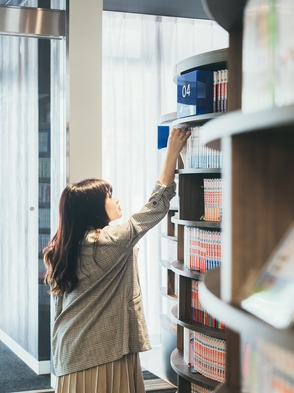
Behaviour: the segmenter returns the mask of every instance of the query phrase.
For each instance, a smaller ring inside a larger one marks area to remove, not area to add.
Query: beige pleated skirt
[[[140,361],[139,354],[135,353],[130,353],[119,360],[74,373],[65,375],[57,378],[55,393],[145,393],[145,389]]]

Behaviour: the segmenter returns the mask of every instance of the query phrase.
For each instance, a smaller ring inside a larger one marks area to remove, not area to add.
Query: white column
[[[68,116],[69,120],[69,158],[68,162],[69,168],[69,182],[76,182],[88,177],[101,177],[102,169],[101,153],[102,149],[101,143],[102,89],[102,20],[103,0],[89,0],[85,1],[77,0],[69,0],[69,52],[68,56],[69,66],[68,68],[69,72],[69,112]]]

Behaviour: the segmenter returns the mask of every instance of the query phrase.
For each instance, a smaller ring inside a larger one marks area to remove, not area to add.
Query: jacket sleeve
[[[165,186],[158,182],[157,182],[147,203],[142,208],[140,211],[132,215],[126,223],[114,226],[108,226],[101,231],[100,241],[104,239],[108,242],[110,241],[117,244],[117,246],[122,245],[125,247],[131,247],[135,245],[145,233],[159,223],[164,218],[168,211],[170,206],[170,201],[176,194],[175,190],[177,185],[173,183],[169,186]]]

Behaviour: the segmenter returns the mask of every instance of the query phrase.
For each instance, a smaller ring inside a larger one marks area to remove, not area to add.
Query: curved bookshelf
[[[220,268],[216,268],[206,273],[205,277],[199,288],[199,294],[203,307],[209,312],[213,314],[216,318],[220,318],[225,324],[233,330],[240,333],[249,334],[253,336],[257,334],[261,337],[270,342],[289,350],[294,350],[294,329],[277,329],[249,313],[239,307],[231,305],[221,300],[220,295]]]
[[[210,388],[216,388],[217,386],[221,384],[218,382],[205,377],[199,373],[192,373],[189,368],[185,363],[183,359],[183,352],[180,350],[176,349],[172,352],[171,357],[171,365],[175,372],[183,378],[193,383],[198,383],[204,386],[205,387],[206,386]]]
[[[221,222],[207,221],[201,221],[185,220],[172,217],[171,220],[173,223],[181,225],[196,227],[208,228],[217,229],[221,228]]]
[[[182,261],[174,261],[171,265],[171,269],[176,273],[185,277],[193,279],[198,280],[200,279],[201,273],[197,271],[190,269],[185,266]]]
[[[212,148],[220,150],[220,142],[222,138],[233,136],[240,134],[258,132],[281,132],[281,129],[287,130],[288,128],[291,133],[291,128],[294,124],[294,104],[287,106],[278,108],[276,107],[254,113],[245,114],[240,110],[227,113],[220,117],[211,121],[203,126],[203,132],[202,137],[203,143]]]
[[[181,128],[178,126],[185,127],[190,127],[196,125],[201,125],[211,120],[219,117],[223,115],[224,115],[225,112],[219,112],[215,113],[210,113],[206,114],[189,116],[176,119],[171,124],[172,127]]]
[[[171,333],[175,335],[176,335],[176,326],[170,319],[166,314],[161,314],[160,317],[160,321],[161,325],[164,329],[169,331]]]
[[[176,172],[178,174],[184,175],[187,174],[187,175],[192,174],[199,174],[216,173],[220,173],[222,172],[221,168],[203,168],[199,169],[189,168],[187,169],[177,169]]]
[[[226,48],[216,50],[195,55],[181,61],[174,66],[173,73],[173,81],[176,82],[177,76],[197,69],[213,70],[217,67],[222,68],[226,68],[228,49]]]
[[[160,260],[159,263],[161,266],[167,269],[171,269],[171,262],[168,260]]]
[[[207,326],[192,320],[193,319],[187,319],[183,320],[178,318],[178,305],[174,305],[171,311],[171,313],[172,321],[177,324],[188,329],[197,331],[197,332],[205,334],[216,338],[225,339],[225,330],[217,329]]]
[[[161,287],[160,289],[161,295],[167,298],[167,299],[176,301],[177,299],[177,295],[171,295],[167,293],[167,288],[165,287]]]
[[[167,233],[163,233],[162,232],[161,237],[172,241],[177,241],[177,237],[175,236],[165,234]]]
[[[177,113],[175,112],[171,112],[173,113],[168,113],[161,116],[159,120],[159,124],[163,125],[165,124],[169,124],[175,120],[177,119]]]

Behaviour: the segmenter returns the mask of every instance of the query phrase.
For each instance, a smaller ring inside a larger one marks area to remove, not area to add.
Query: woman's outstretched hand
[[[177,160],[180,153],[182,149],[185,145],[187,141],[191,134],[191,132],[186,129],[174,128],[170,133],[168,140],[166,157],[164,162],[161,174],[159,180],[162,184],[167,186],[173,183],[174,179]]]

